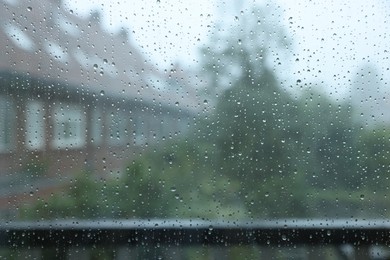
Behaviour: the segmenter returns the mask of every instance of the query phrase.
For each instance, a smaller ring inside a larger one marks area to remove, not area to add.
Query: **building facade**
[[[93,13],[87,18],[80,18],[64,8],[60,1],[46,0],[32,3],[24,0],[2,0],[0,12],[4,22],[0,29],[0,45],[2,49],[0,53],[0,209],[5,209],[29,202],[29,198],[58,191],[60,186],[67,185],[75,173],[87,171],[104,178],[120,175],[130,161],[154,144],[169,139],[178,138],[190,128],[191,123],[197,115],[199,106],[195,92],[181,72],[161,70],[153,65],[139,52],[126,29],[114,33],[105,31],[101,26],[99,13]]]

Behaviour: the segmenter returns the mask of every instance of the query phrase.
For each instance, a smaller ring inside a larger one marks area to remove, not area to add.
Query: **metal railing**
[[[65,248],[107,246],[124,246],[128,247],[165,245],[178,246],[238,246],[253,245],[286,247],[328,245],[339,247],[344,245],[348,245],[358,251],[365,257],[372,255],[373,248],[382,245],[387,247],[390,243],[390,221],[381,219],[369,220],[347,219],[302,219],[243,221],[168,220],[152,220],[78,220],[23,222],[9,222],[0,224],[0,246],[16,248]]]

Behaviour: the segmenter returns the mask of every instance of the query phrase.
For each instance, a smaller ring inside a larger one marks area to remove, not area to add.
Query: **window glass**
[[[101,108],[97,107],[93,107],[91,111],[91,117],[90,128],[91,142],[95,145],[99,145],[102,143],[103,139],[103,113]]]
[[[26,114],[26,146],[30,149],[36,150],[37,149],[43,149],[45,145],[45,113],[43,103],[39,101],[29,101],[27,103],[25,112]]]
[[[355,219],[390,218],[387,208],[390,164],[389,41],[390,4],[385,1],[254,0],[142,1],[0,0],[0,84],[0,215],[6,220],[101,220],[136,219],[205,220],[234,223],[262,220],[313,219]],[[229,254],[205,252],[200,258],[236,258],[249,252],[232,250]],[[152,254],[145,249],[138,258],[169,258],[167,254]],[[110,258],[96,248],[90,258]],[[287,258],[287,253],[279,251],[267,258]],[[191,259],[193,251],[180,257]],[[23,178],[25,172],[34,177]]]
[[[146,143],[146,137],[145,133],[147,133],[146,126],[147,128],[146,122],[145,124],[144,118],[141,117],[141,113],[137,113],[135,117],[132,119],[133,123],[134,130],[133,133],[134,139],[134,143],[137,145],[142,145]]]
[[[116,145],[126,145],[126,142],[128,142],[127,134],[128,134],[129,117],[126,116],[125,112],[124,112],[119,109],[115,110],[113,109],[107,114],[107,118],[109,133],[108,140],[109,144]]]
[[[4,96],[0,96],[0,152],[10,152],[15,146],[15,137],[16,127],[15,122],[16,112],[13,101],[11,98]]]
[[[4,153],[18,149],[20,160],[46,160],[49,173],[68,172],[73,177],[88,171],[97,178],[115,171],[120,182],[150,179],[131,188],[138,194],[148,193],[148,199],[167,203],[166,212],[146,207],[146,213],[137,213],[138,202],[149,203],[133,198],[134,205],[115,205],[119,212],[129,212],[126,217],[198,217],[243,219],[247,218],[315,216],[383,216],[385,210],[380,207],[386,184],[388,120],[386,45],[384,39],[389,29],[386,23],[387,5],[376,0],[371,6],[361,0],[326,5],[302,0],[296,5],[284,0],[267,3],[260,1],[200,1],[197,5],[182,2],[174,6],[158,1],[148,6],[138,2],[131,13],[124,2],[106,6],[102,2],[46,1],[32,4],[21,1],[1,1],[7,22],[0,28],[3,51],[1,62],[2,95],[0,101],[0,150]],[[3,157],[7,171],[20,171],[18,159]],[[194,183],[178,182],[176,174],[181,174]],[[368,200],[374,209],[369,212],[360,211]],[[105,212],[91,206],[95,216],[104,216]],[[214,200],[209,200],[210,194],[217,194]],[[175,187],[176,192],[170,192],[168,186]],[[359,10],[352,15],[347,10]],[[75,212],[78,217],[89,217]]]
[[[54,134],[52,142],[53,146],[53,149],[62,149],[66,148],[69,149],[78,148],[82,147],[85,143],[86,139],[86,133],[85,128],[86,122],[84,113],[79,105],[72,104],[66,104],[62,105],[58,105],[54,108],[53,112],[54,126]]]

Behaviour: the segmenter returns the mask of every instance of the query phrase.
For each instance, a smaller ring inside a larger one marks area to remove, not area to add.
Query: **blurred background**
[[[389,4],[385,1],[229,1],[164,1],[136,2],[52,0],[34,2],[25,0],[2,0],[0,11],[3,22],[0,27],[0,197],[0,216],[4,221],[27,220],[96,219],[200,219],[237,221],[263,219],[320,218],[340,219],[371,218],[388,218],[390,129],[389,76]],[[253,249],[237,249],[240,254],[254,256]],[[191,259],[197,250],[181,254],[182,259]]]

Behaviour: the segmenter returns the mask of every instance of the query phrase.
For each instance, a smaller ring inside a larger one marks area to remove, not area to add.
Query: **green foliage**
[[[187,141],[183,142],[168,144],[160,151],[154,151],[143,156],[129,167],[127,173],[126,177],[129,183],[139,191],[142,196],[146,196],[145,202],[149,210],[143,216],[163,217],[215,217],[224,212],[229,212],[229,209],[225,209],[222,202],[216,194],[223,193],[224,185],[224,180],[218,181],[208,162],[208,152],[209,148],[207,143],[196,145]]]
[[[211,129],[212,133],[210,139],[214,141],[216,153],[214,160],[217,166],[216,170],[222,173],[227,177],[238,183],[240,188],[236,191],[241,203],[246,204],[248,209],[257,217],[303,214],[301,209],[292,202],[299,199],[301,195],[289,188],[293,186],[302,191],[305,183],[299,183],[295,181],[299,176],[292,158],[296,149],[294,137],[294,130],[290,128],[291,122],[297,115],[298,111],[295,102],[286,94],[281,91],[272,72],[266,69],[255,85],[237,84],[223,94],[214,115]],[[284,201],[276,210],[274,205],[280,201]]]
[[[305,170],[308,176],[312,176],[309,181],[310,185],[318,188],[335,189],[339,188],[346,189],[355,189],[359,182],[354,174],[356,165],[355,144],[356,127],[352,119],[350,106],[345,103],[337,103],[318,93],[312,91],[304,94],[300,100],[298,124],[300,128],[297,140],[301,147],[299,151],[298,161],[303,162],[307,165]]]
[[[101,217],[98,215],[104,211],[104,192],[103,185],[99,185],[97,181],[92,178],[88,173],[81,173],[73,179],[67,191],[55,194],[47,199],[39,202],[31,208],[27,208],[21,211],[21,217],[27,219],[46,219],[69,218],[92,218]]]
[[[362,186],[375,188],[375,191],[385,191],[389,189],[389,178],[388,174],[390,170],[390,129],[383,129],[373,129],[365,132],[357,138],[357,154],[358,160],[357,164],[358,168],[358,173],[362,180],[361,182]]]

